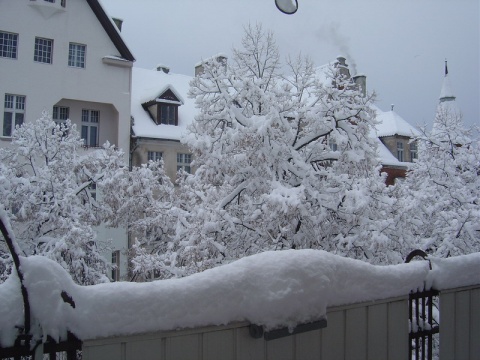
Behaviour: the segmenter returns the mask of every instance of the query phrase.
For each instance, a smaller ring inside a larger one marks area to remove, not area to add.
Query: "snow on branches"
[[[384,182],[380,174],[375,142],[369,135],[375,123],[370,106],[372,96],[364,96],[354,83],[334,66],[315,69],[308,58],[287,59],[288,75],[283,74],[277,49],[272,34],[264,32],[261,27],[247,27],[241,49],[235,49],[229,62],[212,60],[203,64],[204,72],[192,80],[190,94],[196,101],[199,113],[184,140],[194,150],[197,172],[182,183],[184,206],[189,212],[187,225],[179,227],[176,238],[180,258],[188,273],[251,254],[267,250],[299,248],[316,248],[375,261],[374,256],[384,257],[381,250],[387,240],[383,232],[390,224],[383,224],[381,218],[388,210]]]
[[[472,140],[472,130],[464,129],[462,115],[454,109],[441,103],[438,108],[432,131],[428,134],[424,129],[421,136],[416,139],[419,151],[419,158],[411,167],[406,180],[402,185],[404,206],[409,215],[402,227],[414,238],[419,247],[431,254],[441,257],[446,257],[480,251],[480,148],[478,140]]]
[[[102,224],[113,227],[122,226],[140,234],[143,242],[152,237],[171,232],[170,216],[162,216],[171,205],[173,186],[163,172],[160,163],[130,170],[125,165],[123,153],[107,143],[100,149],[84,153],[83,142],[74,126],[67,120],[65,124],[56,124],[45,111],[41,118],[31,123],[26,123],[14,132],[11,147],[0,149],[0,191],[3,205],[12,222],[16,237],[24,255],[44,255],[56,261],[66,269],[78,284],[90,284],[108,281],[107,272],[109,265],[100,253],[108,249],[108,239],[97,239],[94,227]],[[12,265],[8,250],[4,246],[1,250],[1,269],[4,277],[9,273]]]

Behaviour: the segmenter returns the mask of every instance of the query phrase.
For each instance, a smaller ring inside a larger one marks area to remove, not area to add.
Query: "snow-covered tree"
[[[89,284],[107,280],[106,273],[108,264],[102,256],[92,226],[99,224],[102,210],[91,194],[90,189],[102,174],[102,165],[98,158],[91,162],[92,157],[80,156],[78,151],[83,144],[75,128],[68,120],[66,124],[55,124],[45,111],[40,119],[17,128],[13,135],[11,146],[0,150],[1,184],[0,189],[3,205],[11,218],[16,237],[25,255],[40,254],[47,256],[57,261],[68,270],[76,282],[83,284]],[[2,250],[3,269],[8,271],[10,264],[9,254]],[[121,155],[109,148],[111,154],[119,158]]]
[[[3,206],[9,217],[24,255],[38,254],[46,256],[60,263],[80,285],[108,281],[106,274],[110,264],[99,254],[108,249],[108,239],[97,239],[94,227],[102,224],[109,227],[126,227],[142,246],[148,245],[149,251],[162,254],[174,227],[176,210],[173,206],[173,185],[163,171],[162,163],[152,163],[131,170],[125,165],[123,153],[107,143],[100,149],[90,152],[82,151],[83,143],[76,129],[68,120],[65,124],[56,124],[45,111],[40,119],[17,128],[13,135],[11,146],[0,150],[0,194]],[[11,259],[4,243],[0,241],[1,269],[5,276],[11,270]],[[145,272],[153,269],[145,267],[137,268],[137,272]]]
[[[114,176],[105,177],[99,182],[103,193],[109,194],[103,198],[111,213],[106,220],[106,225],[115,227],[122,226],[128,227],[132,245],[130,249],[131,271],[134,280],[138,277],[149,278],[155,270],[156,276],[169,277],[175,274],[175,259],[172,260],[168,247],[173,236],[177,217],[182,211],[175,207],[175,199],[174,186],[163,170],[163,160],[154,162],[152,161],[139,167],[134,167],[130,172],[125,169],[117,172]]]
[[[402,186],[402,195],[404,203],[404,210],[407,215],[401,228],[410,233],[418,247],[436,256],[446,257],[480,251],[480,148],[478,140],[472,140],[472,129],[465,129],[463,124],[462,115],[455,108],[444,103],[440,103],[437,112],[432,131],[428,134],[424,129],[421,136],[414,140],[418,142],[419,155],[418,160],[411,167],[406,180]]]
[[[264,32],[260,26],[246,28],[241,48],[233,50],[233,59],[211,59],[203,64],[204,72],[192,80],[190,96],[195,98],[199,113],[184,140],[194,150],[196,173],[181,180],[181,201],[189,215],[179,223],[174,245],[178,266],[188,273],[261,251],[297,248],[318,248],[378,263],[390,255],[382,249],[390,247],[384,232],[392,226],[386,215],[391,201],[385,194],[384,179],[380,174],[375,141],[369,134],[375,123],[370,106],[372,96],[365,96],[338,66],[315,68],[309,58],[287,59],[288,76],[283,74],[278,51],[272,34]]]

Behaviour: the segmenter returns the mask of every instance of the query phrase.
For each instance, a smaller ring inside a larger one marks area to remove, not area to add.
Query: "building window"
[[[120,251],[118,250],[116,250],[112,252],[112,273],[111,275],[112,281],[119,281],[120,279]]]
[[[191,161],[191,154],[189,154],[177,153],[177,171],[181,169],[188,173],[191,173],[191,165],[190,167]]]
[[[12,133],[16,126],[20,126],[24,123],[25,109],[25,105],[26,97],[19,95],[5,94],[4,103],[3,131],[3,136],[11,137]]]
[[[177,110],[178,106],[169,104],[159,104],[158,107],[159,111],[158,118],[160,119],[160,123],[162,124],[171,125],[176,125],[178,124],[177,117]]]
[[[69,107],[58,106],[54,106],[53,108],[53,112],[52,119],[58,124],[65,124],[65,122],[69,117]]]
[[[148,157],[147,155],[148,161],[158,161],[162,159],[162,152],[150,151],[148,151]]]
[[[397,157],[400,162],[403,162],[404,160],[404,149],[403,142],[397,142]]]
[[[34,61],[38,62],[52,64],[53,40],[51,39],[39,38],[37,37],[35,38]]]
[[[86,45],[71,43],[69,45],[69,50],[68,65],[72,67],[85,68],[85,61]]]
[[[331,138],[328,138],[328,144],[331,150],[333,151],[337,151],[338,149],[338,148],[337,144],[335,140]]]
[[[416,142],[412,142],[411,144],[410,142],[410,157],[412,162],[416,159],[418,158],[418,153],[417,146]]]
[[[55,3],[55,0],[43,0],[50,3]]]
[[[82,112],[82,117],[81,136],[84,142],[84,145],[88,147],[98,147],[99,123],[100,112],[96,110],[87,110],[83,109]]]
[[[17,59],[18,34],[11,33],[5,32],[0,31],[0,57],[8,58]]]
[[[66,0],[61,0],[61,5],[62,7],[66,7]]]

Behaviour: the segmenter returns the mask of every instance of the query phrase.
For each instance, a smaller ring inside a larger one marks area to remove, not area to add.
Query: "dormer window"
[[[154,122],[158,125],[171,125],[178,126],[179,120],[179,114],[178,109],[180,105],[183,105],[183,101],[173,88],[167,86],[167,89],[160,94],[157,98],[146,103],[142,104],[143,108],[147,111]]]
[[[161,124],[170,125],[178,125],[178,105],[166,104],[164,104],[160,103],[157,107],[159,113],[157,118],[160,119]]]
[[[47,20],[56,14],[66,13],[66,0],[29,0],[29,6],[36,10]]]
[[[60,2],[60,4],[62,7],[66,7],[66,0],[44,0],[44,2],[53,3]],[[32,1],[37,1],[35,0],[29,0]]]

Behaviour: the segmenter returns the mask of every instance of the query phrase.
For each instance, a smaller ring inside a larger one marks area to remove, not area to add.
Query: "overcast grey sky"
[[[376,90],[377,104],[382,110],[390,110],[390,104],[395,104],[395,111],[413,125],[431,124],[439,96],[444,73],[444,59],[448,60],[449,77],[467,125],[480,125],[480,1],[474,0],[299,0],[299,11],[293,15],[285,15],[277,10],[272,0],[101,0],[109,15],[124,19],[122,35],[136,58],[135,67],[151,68],[160,63],[168,65],[174,73],[193,75],[194,65],[202,59],[221,52],[230,55],[233,47],[239,46],[245,24],[261,23],[265,29],[273,31],[282,56],[302,54],[310,56],[316,65],[320,66],[335,59],[337,55],[344,55],[356,73],[366,74],[368,91]]]

